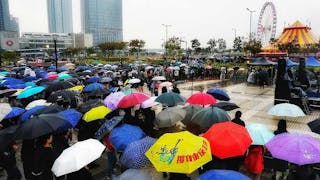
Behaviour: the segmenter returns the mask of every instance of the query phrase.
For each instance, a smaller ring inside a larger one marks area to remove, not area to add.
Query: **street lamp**
[[[58,35],[56,34],[54,34],[52,35],[54,43],[55,56],[55,60],[56,72],[58,72],[58,64],[57,49],[57,41]]]
[[[250,28],[249,41],[251,41],[251,33],[252,19],[252,14],[257,11],[253,10],[248,9],[250,8],[246,8],[247,12],[248,10],[250,14]]]
[[[167,24],[163,24],[161,25],[165,27],[165,45],[164,43],[165,49],[165,55],[167,55],[167,51],[166,46],[165,46],[168,40],[168,27],[170,27],[172,26]]]
[[[235,28],[232,28],[232,29],[234,32],[235,39],[237,35],[237,29]]]

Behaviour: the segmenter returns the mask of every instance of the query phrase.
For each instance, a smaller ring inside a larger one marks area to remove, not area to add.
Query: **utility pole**
[[[168,28],[172,26],[167,24],[163,24],[161,25],[165,27],[165,42],[164,46],[165,50],[165,56],[167,59],[167,51],[166,44],[168,40]]]
[[[247,12],[248,10],[250,14],[250,26],[249,39],[249,43],[251,40],[251,36],[252,30],[251,32],[252,24],[252,14],[257,11],[253,10],[248,9],[250,8],[246,8]]]
[[[232,28],[232,29],[234,32],[235,39],[237,36],[237,29],[236,28]]]

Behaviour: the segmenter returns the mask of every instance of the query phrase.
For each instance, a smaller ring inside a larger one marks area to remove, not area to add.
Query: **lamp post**
[[[232,29],[234,33],[235,39],[237,36],[237,29],[236,28],[232,28]]]
[[[245,9],[250,13],[250,27],[249,40],[250,43],[251,39],[251,33],[252,19],[252,14],[257,11],[253,10],[251,10],[248,8]]]
[[[161,25],[165,27],[165,45],[164,43],[165,51],[165,56],[166,58],[167,54],[166,44],[168,40],[168,28],[172,26],[167,24],[163,24]]]
[[[57,34],[53,34],[54,47],[55,55],[55,59],[56,73],[58,70],[58,64],[57,49],[57,38],[58,38]]]

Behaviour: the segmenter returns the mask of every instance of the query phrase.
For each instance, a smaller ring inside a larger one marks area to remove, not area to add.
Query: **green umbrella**
[[[183,104],[185,102],[185,98],[180,95],[176,93],[170,92],[166,93],[164,93],[159,96],[155,101],[168,106],[170,107],[175,106],[179,104]]]
[[[173,126],[179,121],[183,120],[186,114],[186,112],[184,109],[177,107],[170,107],[160,112],[157,116],[154,123],[156,125],[160,128],[170,127]]]
[[[183,108],[184,109],[186,110],[186,115],[184,119],[181,121],[185,124],[187,124],[191,122],[192,116],[198,112],[199,111],[203,109],[203,107],[198,105],[190,105]]]
[[[265,125],[261,124],[257,124],[253,123],[255,124],[250,124],[246,126],[247,129],[253,141],[252,145],[264,145],[271,140],[274,136],[273,132],[266,127]]]
[[[206,129],[210,128],[213,124],[221,122],[225,122],[231,120],[231,119],[227,113],[227,112],[219,108],[210,106],[208,107],[206,107],[199,111],[192,117],[191,122],[192,122],[199,125],[202,128]]]
[[[64,73],[62,73],[58,75],[58,80],[63,80],[72,78],[72,76],[69,76],[71,75]]]

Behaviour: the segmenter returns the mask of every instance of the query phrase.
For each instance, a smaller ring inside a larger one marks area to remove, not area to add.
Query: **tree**
[[[63,50],[62,49],[63,54],[67,56],[74,56],[78,54],[79,54],[79,53],[81,50],[81,48],[67,48]]]
[[[193,50],[194,48],[195,54],[198,54],[201,50],[201,46],[200,48],[201,44],[198,39],[194,39],[192,40],[191,41],[191,46]]]
[[[95,54],[96,52],[94,48],[92,47],[88,48],[85,49],[86,53],[90,55],[91,54]]]
[[[178,37],[171,37],[173,38],[168,38],[170,39],[166,42],[165,47],[166,51],[167,49],[167,54],[170,55],[175,55],[177,51],[178,52],[181,48],[181,39]]]
[[[145,41],[137,39],[132,40],[130,41],[128,47],[129,45],[130,52],[133,53],[137,52],[137,59],[139,55],[139,53],[144,46],[145,46]]]
[[[206,43],[209,45],[208,47],[211,53],[213,53],[215,49],[216,45],[216,40],[214,39],[208,39],[210,40]]]
[[[300,50],[300,46],[297,44],[296,44],[292,41],[284,44],[278,44],[278,46],[279,50],[284,51],[286,51],[289,55],[293,53],[298,53]]]
[[[226,41],[223,39],[221,38],[217,40],[218,46],[219,51],[222,52],[226,49]]]
[[[244,44],[244,50],[247,51],[248,51],[254,56],[259,53],[261,52],[262,45],[261,42],[255,39],[250,40],[252,41],[246,42]]]
[[[8,61],[14,61],[18,60],[19,56],[20,58],[20,53],[17,51],[3,51],[1,54],[1,60]]]
[[[240,36],[239,36],[235,38],[233,42],[233,47],[235,51],[241,52],[243,48],[243,44]]]

